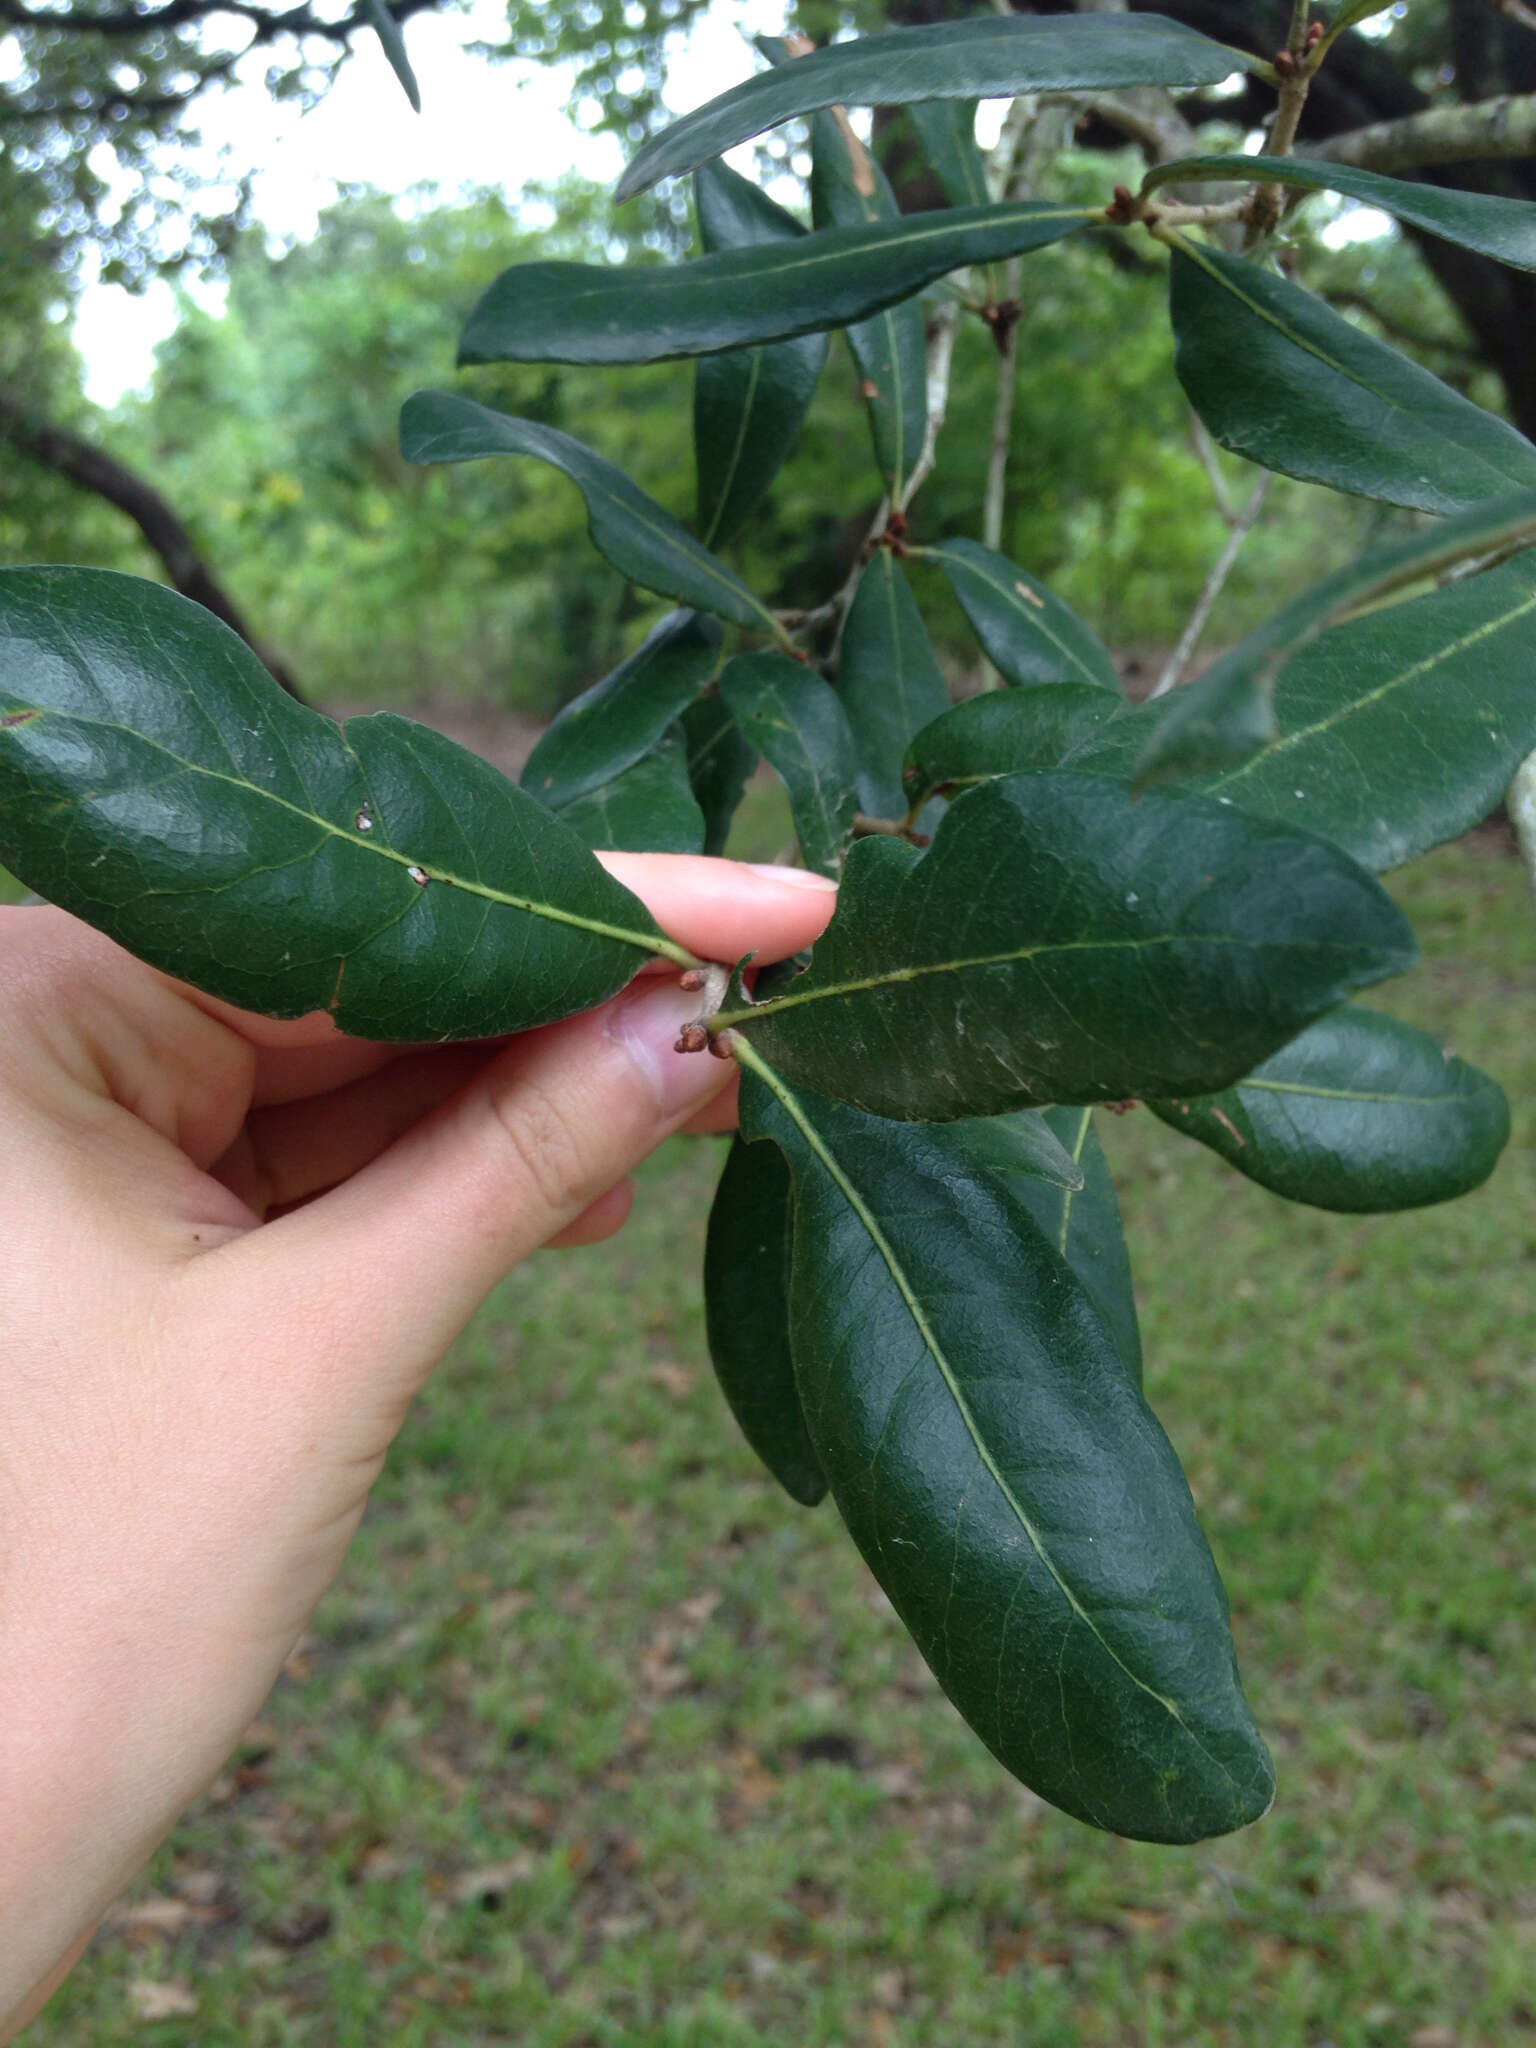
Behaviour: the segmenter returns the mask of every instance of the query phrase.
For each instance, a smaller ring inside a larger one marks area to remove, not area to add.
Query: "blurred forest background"
[[[370,66],[376,126],[413,122],[362,14],[174,0],[115,13],[106,0],[61,10],[0,0],[0,559],[78,561],[163,576],[228,611],[313,702],[405,704],[444,698],[543,717],[628,651],[660,607],[622,584],[583,541],[581,500],[559,476],[530,463],[422,474],[400,461],[394,428],[400,400],[419,383],[449,383],[454,337],[476,294],[502,266],[536,254],[657,261],[690,245],[682,195],[611,212],[604,190],[556,162],[533,188],[386,191],[344,182],[310,238],[275,235],[252,202],[251,165],[228,161],[211,177],[195,137],[232,95],[268,92],[303,106],[322,100],[343,63]],[[1144,671],[1176,637],[1228,532],[1172,372],[1159,250],[1122,236],[1088,237],[1030,258],[1001,547],[1058,589]],[[1397,231],[1381,216],[1320,198],[1305,208],[1293,251],[1302,277],[1473,397],[1533,425],[1536,377],[1507,336],[1532,309],[1512,301],[1531,281]],[[1307,110],[1317,135],[1536,85],[1536,16],[1492,0],[1417,0],[1379,13],[1338,49]],[[529,60],[561,67],[581,135],[613,131],[627,146],[665,114],[667,71],[706,20],[747,21],[738,1],[618,0],[512,0],[503,38],[482,60],[504,65],[509,122]],[[851,361],[835,354],[795,458],[738,550],[750,579],[777,603],[813,605],[837,585],[876,500]],[[458,373],[463,389],[581,435],[685,519],[693,490],[683,441],[693,372],[680,364],[611,372],[539,366]],[[1283,482],[1272,492],[1206,638],[1213,649],[1401,515]],[[999,359],[978,322],[962,326],[941,464],[917,504],[919,535],[978,534]],[[166,278],[178,293],[179,323],[158,349],[151,380],[105,409],[91,404],[71,317],[89,281],[142,289]],[[1097,198],[1141,162],[1105,124],[1088,120],[1045,176],[1058,192]],[[1188,0],[1165,10],[1248,48],[1281,41],[1286,6]],[[1229,92],[1183,108],[1207,147],[1252,147],[1264,97],[1232,80]],[[943,14],[930,0],[840,8],[810,0],[791,14],[813,34]],[[876,117],[876,138],[906,206],[941,203],[903,153],[900,125]],[[937,587],[921,589],[941,648],[966,644]],[[792,179],[799,139],[790,129],[769,140],[764,169]],[[1522,190],[1529,164],[1477,165],[1483,188]],[[746,46],[715,90],[752,65]]]

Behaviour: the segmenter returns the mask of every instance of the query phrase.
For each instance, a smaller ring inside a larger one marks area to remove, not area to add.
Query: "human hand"
[[[6,1157],[0,1216],[0,2041],[26,2022],[66,1974],[103,1911],[233,1749],[343,1558],[391,1439],[442,1352],[495,1284],[538,1246],[592,1242],[618,1228],[629,1208],[625,1175],[669,1133],[689,1123],[720,1129],[731,1064],[670,1049],[697,1000],[678,988],[675,970],[646,975],[604,1007],[496,1046],[401,1048],[343,1038],[323,1015],[285,1024],[242,1014],[167,979],[59,911],[0,910],[0,1106]],[[783,958],[819,935],[834,901],[821,877],[690,857],[614,854],[604,863],[647,903],[663,930],[704,958]]]

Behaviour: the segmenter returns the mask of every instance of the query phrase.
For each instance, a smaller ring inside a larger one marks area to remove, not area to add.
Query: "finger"
[[[313,1100],[285,1101],[252,1110],[233,1146],[209,1170],[212,1177],[239,1197],[258,1216],[308,1198],[356,1173],[470,1080],[495,1054],[497,1048],[471,1044],[403,1054],[387,1065]]]
[[[734,1131],[738,1125],[739,1070],[733,1070],[726,1087],[691,1118],[683,1128],[688,1135],[715,1135]]]
[[[733,963],[752,952],[763,965],[786,957],[815,942],[830,919],[836,901],[836,886],[829,879],[802,869],[741,863],[703,856],[604,851],[597,856],[611,874],[644,901],[664,931],[703,959]]]
[[[304,1316],[306,1343],[283,1352],[307,1366],[324,1356],[328,1366],[315,1395],[338,1403],[329,1413],[362,1457],[381,1453],[426,1372],[490,1290],[520,1260],[567,1228],[727,1083],[729,1069],[706,1054],[678,1055],[672,1044],[697,1000],[671,982],[640,984],[604,1007],[518,1038],[458,1093],[343,1186],[206,1257],[210,1284],[249,1290],[255,1327],[283,1300]]]
[[[633,1180],[628,1177],[608,1190],[571,1223],[549,1240],[546,1249],[579,1248],[603,1242],[618,1232],[628,1219],[633,1207],[635,1190]]]
[[[705,856],[606,852],[597,856],[616,878],[643,900],[664,933],[702,958],[733,963],[752,952],[763,965],[812,945],[831,917],[836,895],[835,884],[806,870],[732,862]],[[180,983],[172,983],[191,1003],[228,1026],[257,1049],[251,1100],[258,1105],[308,1099],[384,1069],[420,1047],[378,1044],[344,1035],[324,1011],[293,1020],[277,1020],[250,1013]],[[672,974],[671,962],[646,962],[641,971]]]

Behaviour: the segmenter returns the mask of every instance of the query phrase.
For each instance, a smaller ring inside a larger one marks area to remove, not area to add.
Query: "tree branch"
[[[1442,164],[1536,156],[1536,94],[1502,96],[1466,105],[1439,106],[1394,120],[1376,123],[1307,146],[1307,154],[1314,158],[1388,174]]]
[[[94,13],[75,9],[56,10],[30,7],[22,0],[0,0],[0,25],[51,35],[96,35],[111,38],[140,38],[188,27],[215,15],[231,15],[250,23],[256,31],[252,44],[266,43],[284,36],[314,36],[347,45],[357,30],[374,26],[367,10],[357,6],[340,20],[327,20],[315,14],[307,3],[280,12],[253,4],[248,0],[166,0],[158,7]],[[398,22],[441,4],[441,0],[391,0],[390,12]]]
[[[81,437],[38,416],[10,391],[0,387],[0,438],[75,485],[102,497],[133,520],[163,564],[174,587],[221,619],[246,641],[278,682],[294,696],[301,694],[288,668],[255,638],[235,603],[215,577],[184,523],[148,481]]]

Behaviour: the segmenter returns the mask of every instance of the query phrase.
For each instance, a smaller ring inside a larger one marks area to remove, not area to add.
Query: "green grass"
[[[1530,1303],[1536,1268],[1536,951],[1527,883],[1513,861],[1458,846],[1400,880],[1428,965],[1386,999],[1500,1076],[1516,1105],[1516,1137],[1493,1183],[1462,1203],[1397,1219],[1342,1219],[1283,1205],[1143,1116],[1106,1120],[1137,1261],[1153,1397],[1183,1455],[1228,1584],[1246,1680],[1282,1775],[1273,1815],[1241,1836],[1182,1851],[1101,1837],[1049,1811],[1006,1777],[956,1721],[826,1507],[807,1514],[780,1496],[732,1434],[703,1352],[696,1272],[716,1146],[677,1146],[650,1167],[634,1223],[609,1248],[540,1259],[499,1292],[422,1401],[394,1453],[349,1565],[238,1762],[183,1824],[136,1895],[163,1923],[118,1919],[34,2032],[41,2043],[442,2048],[748,2048],[1102,2048],[1501,2048],[1536,2036],[1536,1651],[1532,1641],[1536,1386]],[[129,1986],[144,1979],[188,1986],[197,2014],[152,2025],[134,2015]]]

